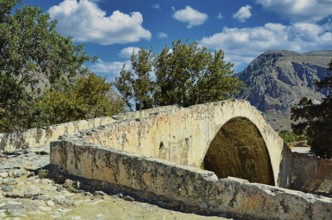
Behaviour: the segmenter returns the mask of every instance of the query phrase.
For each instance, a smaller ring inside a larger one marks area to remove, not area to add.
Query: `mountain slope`
[[[290,129],[290,108],[298,103],[302,97],[312,98],[315,102],[319,102],[324,96],[321,92],[315,91],[314,80],[320,80],[326,76],[327,72],[327,65],[332,58],[332,50],[326,50],[324,51],[315,51],[302,54],[290,51],[268,51],[262,54],[252,61],[245,70],[236,75],[245,82],[246,88],[239,94],[237,98],[246,99],[259,110],[262,111],[264,116],[274,129],[279,130],[286,130]]]

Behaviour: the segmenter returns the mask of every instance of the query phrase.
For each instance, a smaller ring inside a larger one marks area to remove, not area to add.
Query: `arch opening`
[[[237,117],[230,120],[223,126],[219,130],[210,145],[204,159],[203,163],[204,169],[212,171],[220,178],[225,178],[229,176],[236,177],[259,183],[274,185],[273,172],[269,155],[265,142],[261,134],[257,128],[249,119],[241,117]]]

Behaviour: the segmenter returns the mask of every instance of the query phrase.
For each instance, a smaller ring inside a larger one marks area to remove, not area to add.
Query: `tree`
[[[328,66],[328,75],[322,80],[316,83],[318,90],[326,90],[328,95],[324,98],[320,104],[314,104],[311,99],[303,98],[298,105],[292,108],[291,113],[292,113],[291,118],[295,120],[300,122],[296,124],[292,124],[292,128],[296,134],[306,134],[308,137],[308,142],[311,147],[311,152],[320,157],[325,158],[332,158],[332,92],[332,59]]]
[[[119,99],[114,101],[107,97],[107,93],[110,91],[111,85],[101,78],[92,73],[91,73],[86,77],[79,78],[75,83],[67,85],[66,89],[62,91],[51,89],[47,91],[40,97],[36,101],[36,107],[39,111],[38,117],[40,119],[33,121],[37,127],[53,124],[63,123],[69,121],[79,120],[113,115],[123,111],[123,101]]]
[[[165,47],[160,54],[152,56],[149,51],[142,49],[137,55],[133,54],[131,60],[132,70],[122,71],[114,84],[124,99],[127,104],[139,100],[141,104],[136,106],[136,110],[150,108],[154,106],[160,106],[177,104],[186,107],[191,105],[198,104],[230,98],[235,94],[243,84],[239,79],[233,77],[233,64],[224,61],[224,54],[222,50],[217,51],[214,53],[209,52],[206,48],[200,48],[196,42],[188,44],[184,43],[180,40],[172,42],[172,48]],[[146,67],[145,71],[138,71],[137,65]],[[142,101],[144,96],[145,103]],[[148,56],[149,59],[143,58]],[[147,52],[149,56],[145,55]]]
[[[120,73],[120,76],[115,79],[114,85],[120,92],[126,104],[130,110],[137,109],[135,110],[145,109],[153,107],[153,100],[151,97],[153,88],[153,84],[151,78],[151,73],[153,65],[152,54],[153,53],[149,50],[141,48],[137,54],[132,53],[131,58],[131,62],[132,70],[127,70],[124,65]]]
[[[58,83],[55,82],[64,81],[73,76],[86,71],[82,66],[83,63],[95,59],[88,56],[84,50],[82,45],[74,45],[71,37],[63,37],[56,32],[56,22],[51,20],[48,14],[43,13],[40,7],[35,7],[25,6],[21,9],[18,9],[13,13],[15,6],[22,1],[18,0],[0,0],[0,83],[1,87],[0,100],[0,131],[8,131],[22,129],[30,127],[28,117],[32,117],[29,113],[33,112],[31,108],[31,102],[40,91],[36,90],[36,85],[40,82],[39,78],[44,78],[50,82],[52,87]]]

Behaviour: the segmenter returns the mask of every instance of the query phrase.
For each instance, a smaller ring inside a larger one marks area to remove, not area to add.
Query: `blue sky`
[[[85,43],[85,48],[89,55],[95,55],[99,57],[98,61],[93,64],[87,64],[92,71],[111,80],[118,74],[124,64],[129,62],[130,54],[142,46],[158,53],[166,45],[170,46],[172,42],[181,38],[185,40],[195,41],[212,51],[220,49],[224,50],[226,60],[235,64],[234,70],[237,72],[243,70],[250,61],[266,50],[291,50],[299,52],[306,52],[314,50],[332,50],[332,0],[181,0],[54,0],[50,1],[32,0],[23,0],[23,4],[32,5],[38,5],[54,19],[58,20],[57,31],[66,36],[73,36],[75,42]]]

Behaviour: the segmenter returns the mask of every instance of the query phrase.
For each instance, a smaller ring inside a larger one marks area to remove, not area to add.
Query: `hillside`
[[[332,50],[325,50],[323,51],[315,51],[302,54],[290,51],[268,51],[260,55],[250,63],[245,70],[237,74],[240,79],[245,82],[246,88],[236,97],[248,100],[254,106],[259,110],[263,112],[265,118],[272,126],[276,131],[287,130],[291,128],[290,113],[291,107],[297,104],[303,96],[313,99],[317,103],[325,96],[320,92],[315,90],[314,84],[315,80],[320,80],[326,76],[327,72],[326,67],[332,57]]]

